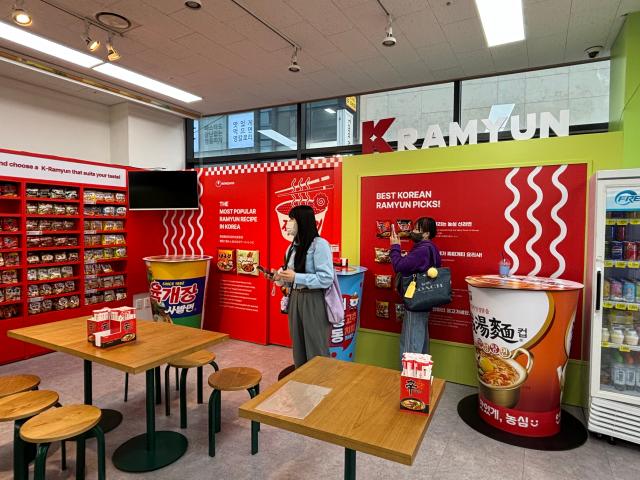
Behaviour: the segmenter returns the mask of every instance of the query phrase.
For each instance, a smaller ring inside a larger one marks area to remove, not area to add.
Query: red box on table
[[[429,414],[431,379],[419,378],[409,376],[401,375],[400,404],[400,409],[409,412],[421,414]]]
[[[103,309],[93,311],[93,317],[90,317],[87,321],[87,339],[89,342],[94,343],[94,337],[96,333],[102,332],[106,331],[110,329],[110,308],[101,308]]]
[[[119,307],[121,308],[108,309],[108,329],[97,331],[93,334],[93,342],[96,347],[105,348],[134,341],[137,337],[137,330],[135,309],[130,307]],[[94,315],[98,312],[99,318],[102,318],[105,308],[100,311],[95,311]],[[102,326],[104,322],[99,324]]]

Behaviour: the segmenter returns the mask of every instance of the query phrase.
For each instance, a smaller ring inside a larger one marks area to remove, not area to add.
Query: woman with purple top
[[[440,252],[432,240],[437,234],[435,219],[428,217],[421,217],[414,224],[414,228],[409,237],[414,243],[413,247],[406,256],[402,256],[400,240],[394,229],[390,239],[390,257],[394,271],[406,278],[417,273],[423,273],[432,267],[439,268],[441,264]],[[404,352],[428,353],[429,349],[428,322],[429,311],[419,312],[407,310],[403,321],[400,339],[400,357]],[[403,298],[405,292],[399,292]]]

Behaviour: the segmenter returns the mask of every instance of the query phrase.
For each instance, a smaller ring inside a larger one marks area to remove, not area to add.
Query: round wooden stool
[[[97,439],[98,467],[98,480],[105,480],[105,450],[104,435],[98,424],[101,417],[101,410],[97,407],[89,405],[70,405],[54,409],[50,409],[37,415],[24,423],[20,430],[20,436],[25,442],[37,444],[37,449],[35,469],[35,480],[44,480],[46,469],[46,456],[51,442],[73,439],[77,441],[77,457],[76,476],[83,478],[84,468],[85,442],[85,433],[91,431]]]
[[[29,463],[35,456],[35,448],[32,452],[28,452],[26,445],[20,437],[20,428],[28,419],[58,404],[59,395],[54,391],[42,390],[36,390],[34,391],[28,391],[4,397],[0,399],[0,422],[5,422],[14,421],[13,465],[14,477],[17,480],[27,480],[28,476],[28,467]],[[65,445],[63,441],[62,446],[62,469],[66,471],[66,456]]]
[[[6,376],[0,376],[0,398],[22,392],[37,389],[41,381],[39,377],[34,375],[10,375]]]
[[[221,391],[234,391],[247,390],[252,398],[259,394],[259,384],[261,380],[261,373],[256,369],[245,367],[231,367],[222,369],[211,375],[208,380],[209,385],[213,388],[209,401],[208,410],[209,454],[211,457],[215,456],[215,433],[220,432],[221,428]],[[258,434],[260,427],[259,422],[251,421],[251,453],[255,455],[258,451]]]
[[[212,366],[216,372],[220,369],[215,361],[217,355],[207,350],[200,350],[180,358],[174,359],[165,367],[165,410],[166,416],[170,416],[170,400],[169,395],[170,387],[169,376],[170,368],[182,369],[180,379],[180,428],[187,428],[187,406],[186,389],[187,373],[190,368],[197,368],[197,404],[203,404],[203,367],[208,364]]]

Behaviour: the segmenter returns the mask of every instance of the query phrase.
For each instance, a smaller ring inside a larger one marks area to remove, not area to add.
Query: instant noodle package
[[[217,266],[219,270],[225,272],[229,272],[233,271],[235,266],[234,261],[234,250],[230,249],[218,249]]]
[[[426,354],[406,352],[402,356],[402,366],[400,392],[400,410],[420,414],[428,414],[429,412],[433,362],[430,355]]]
[[[91,343],[100,348],[104,348],[135,341],[137,337],[136,318],[136,310],[131,307],[122,307],[118,308],[105,308],[93,311],[93,316],[87,320],[87,340]]]

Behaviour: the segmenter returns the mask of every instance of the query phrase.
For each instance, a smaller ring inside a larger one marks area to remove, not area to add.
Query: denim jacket
[[[308,249],[305,266],[305,273],[295,273],[294,288],[306,287],[310,289],[325,289],[331,286],[335,273],[330,245],[327,240],[320,237],[316,237]],[[288,268],[294,269],[295,251],[292,254],[288,264]],[[295,245],[289,248],[295,248]]]

